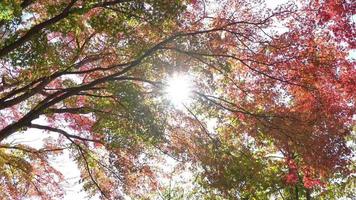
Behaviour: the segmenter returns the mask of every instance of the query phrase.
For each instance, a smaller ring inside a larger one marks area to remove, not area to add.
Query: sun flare
[[[165,97],[175,106],[182,106],[183,104],[187,104],[190,102],[192,93],[192,81],[190,77],[186,75],[178,74],[174,74],[174,75],[170,77],[167,79],[167,83],[165,89]]]

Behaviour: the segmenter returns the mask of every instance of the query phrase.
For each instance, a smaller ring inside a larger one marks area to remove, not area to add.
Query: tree
[[[346,144],[346,137],[351,135],[352,119],[355,109],[356,70],[352,62],[346,58],[353,45],[354,31],[348,23],[352,12],[352,3],[316,2],[300,8],[289,3],[272,10],[266,9],[260,1],[225,0],[218,5],[204,1],[164,0],[56,1],[9,0],[1,3],[0,30],[2,37],[0,45],[1,71],[0,98],[0,143],[1,198],[16,199],[31,196],[39,196],[44,199],[51,199],[62,195],[60,184],[63,176],[50,165],[49,158],[68,150],[81,171],[85,190],[92,195],[99,193],[103,199],[119,199],[126,195],[144,198],[148,191],[159,191],[163,187],[159,182],[160,172],[153,162],[161,162],[166,155],[182,162],[191,163],[196,167],[201,185],[218,197],[267,199],[271,195],[282,193],[299,198],[302,194],[309,198],[312,190],[322,187],[334,174],[349,175],[350,149]],[[193,74],[196,80],[193,101],[182,110],[172,107],[162,97],[165,76],[178,72]],[[58,136],[48,140],[43,149],[35,149],[25,145],[14,145],[5,140],[12,135],[28,129],[41,130]],[[213,133],[207,129],[207,119],[217,119],[217,128]],[[283,21],[283,32],[274,31],[277,20]],[[269,160],[270,154],[279,154],[283,159]],[[336,30],[332,23],[341,24],[348,28]],[[251,191],[258,191],[253,197]]]

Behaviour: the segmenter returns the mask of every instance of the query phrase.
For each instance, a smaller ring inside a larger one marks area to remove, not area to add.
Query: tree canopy
[[[122,199],[129,197],[136,199],[310,199],[335,199],[341,196],[352,197],[355,180],[355,148],[356,70],[354,61],[355,37],[355,3],[348,0],[303,1],[297,0],[271,7],[263,0],[46,0],[3,0],[0,6],[0,199],[24,199],[34,197],[42,199],[60,199],[65,193],[63,186],[64,176],[50,160],[68,151],[81,173],[81,184],[89,196],[99,195],[103,199]],[[189,76],[192,83],[189,101],[176,106],[165,95],[169,78],[178,74]],[[28,139],[34,131],[43,133],[47,137],[42,148],[14,142],[10,138],[20,132]],[[194,179],[189,186],[165,183],[174,176],[188,172]],[[174,160],[173,174],[167,173],[168,160]]]

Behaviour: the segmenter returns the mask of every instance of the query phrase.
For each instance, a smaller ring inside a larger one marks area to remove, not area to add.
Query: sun
[[[187,75],[179,74],[175,74],[170,77],[167,78],[166,82],[166,86],[164,90],[165,96],[165,98],[169,100],[175,107],[180,107],[187,104],[191,101],[192,91],[192,86],[193,86],[191,78]]]

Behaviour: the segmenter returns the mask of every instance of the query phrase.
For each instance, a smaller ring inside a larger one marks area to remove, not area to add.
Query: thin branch
[[[12,149],[19,150],[30,153],[38,154],[50,152],[62,151],[66,149],[67,149],[67,147],[65,148],[57,148],[49,149],[45,148],[37,150],[29,149],[30,148],[25,148],[20,145],[13,146],[7,145],[0,145],[0,148],[7,149]]]
[[[32,122],[29,126],[30,128],[34,128],[44,130],[60,133],[61,134],[68,138],[71,138],[83,141],[86,141],[98,143],[102,144],[103,142],[99,140],[93,139],[85,138],[75,135],[70,134],[65,131],[61,129],[56,128],[48,126],[36,124],[32,124]]]
[[[199,119],[194,112],[185,105],[183,103],[183,105],[185,108],[194,118],[199,124],[203,130],[203,131],[213,142],[215,146],[216,144],[216,147],[219,147],[220,146],[220,142],[218,138],[213,138],[209,132],[206,128],[205,126]]]

